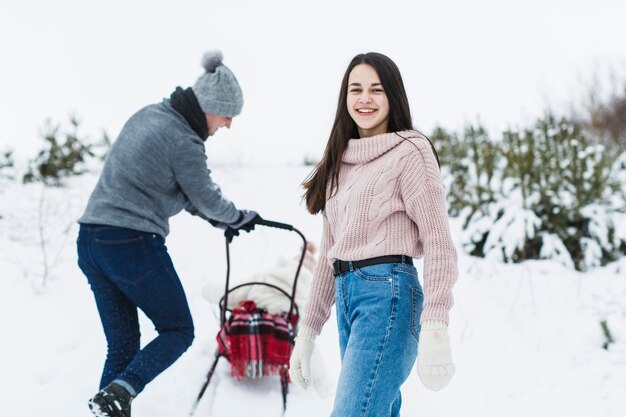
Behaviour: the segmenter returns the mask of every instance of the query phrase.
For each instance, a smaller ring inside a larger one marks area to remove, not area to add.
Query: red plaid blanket
[[[241,302],[235,309],[227,322],[217,335],[217,340],[220,352],[227,358],[231,365],[231,375],[239,380],[245,377],[253,379],[269,375],[286,375],[294,343],[294,326],[296,319],[292,317],[292,324],[287,321],[287,312],[276,315],[269,314],[264,310],[258,309],[253,301],[247,300]]]

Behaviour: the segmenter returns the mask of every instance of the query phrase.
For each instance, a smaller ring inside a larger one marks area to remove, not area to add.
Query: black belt
[[[385,256],[375,257],[363,260],[358,261],[344,261],[338,260],[333,263],[333,272],[335,276],[349,271],[351,270],[350,266],[350,262],[352,263],[352,268],[359,268],[372,265],[388,263],[401,263],[413,265],[413,261],[411,257],[403,255],[391,255]]]

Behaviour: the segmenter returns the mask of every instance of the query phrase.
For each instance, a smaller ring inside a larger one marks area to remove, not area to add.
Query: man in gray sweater
[[[100,390],[88,403],[95,416],[130,417],[130,402],[154,378],[173,363],[191,344],[194,337],[193,322],[182,286],[165,246],[165,238],[169,232],[169,218],[184,209],[223,229],[229,241],[242,230],[250,231],[260,218],[256,212],[238,209],[224,197],[218,185],[213,182],[206,164],[204,141],[222,127],[230,127],[233,118],[240,113],[243,105],[243,94],[233,73],[223,64],[221,52],[207,52],[203,58],[204,72],[190,89],[177,88],[169,98],[141,109],[128,120],[111,149],[98,182],[79,221],[78,264],[86,276],[93,291],[108,345],[107,355],[100,383]],[[137,312],[139,307],[153,323],[160,334],[140,351],[140,336]]]

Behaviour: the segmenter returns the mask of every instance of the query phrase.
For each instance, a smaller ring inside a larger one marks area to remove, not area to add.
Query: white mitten
[[[426,388],[434,391],[438,391],[445,387],[451,380],[455,372],[455,367],[452,360],[450,345],[446,322],[438,320],[428,320],[423,322],[419,337],[417,365],[417,371],[421,381]]]
[[[313,330],[303,325],[299,330],[296,338],[294,350],[293,350],[290,361],[290,378],[296,382],[306,390],[311,384],[311,359],[314,348],[314,342],[317,335]]]

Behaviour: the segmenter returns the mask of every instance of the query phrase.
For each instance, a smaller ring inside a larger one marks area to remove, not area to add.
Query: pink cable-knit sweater
[[[453,303],[451,289],[458,276],[457,253],[452,241],[448,223],[446,199],[438,165],[429,141],[417,131],[403,131],[350,140],[342,159],[338,190],[327,202],[323,215],[323,229],[319,261],[315,269],[311,291],[302,324],[319,334],[335,301],[335,282],[331,264],[336,260],[351,261],[386,255],[406,255],[416,258],[424,256],[423,282],[425,297],[421,320],[442,320],[448,323],[448,313]]]

